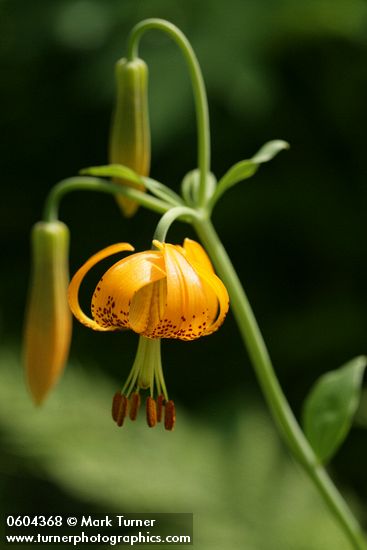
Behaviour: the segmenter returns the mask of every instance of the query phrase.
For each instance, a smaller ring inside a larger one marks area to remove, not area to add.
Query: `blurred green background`
[[[165,379],[179,410],[175,433],[147,429],[142,421],[118,431],[109,417],[110,397],[128,375],[138,341],[134,334],[95,334],[75,324],[70,364],[56,391],[41,410],[34,410],[25,391],[20,364],[20,344],[29,270],[29,231],[40,217],[45,196],[53,184],[87,166],[105,163],[111,111],[114,99],[114,62],[125,53],[126,35],[137,21],[151,16],[169,19],[186,33],[199,57],[207,87],[212,129],[212,169],[219,178],[235,161],[249,157],[267,140],[278,138],[289,141],[292,148],[261,169],[256,176],[228,192],[215,211],[214,221],[242,279],[271,352],[280,380],[297,415],[314,380],[322,373],[367,350],[366,170],[367,70],[367,4],[362,0],[258,0],[175,0],[1,0],[0,4],[1,122],[2,197],[0,205],[1,247],[0,363],[1,512],[6,513],[76,512],[192,511],[195,515],[195,547],[202,549],[291,550],[346,549],[347,545],[311,486],[291,460],[274,431],[231,314],[217,335],[191,343],[163,342]],[[140,55],[149,63],[153,153],[152,176],[177,190],[184,174],[196,166],[195,118],[189,81],[181,54],[168,38],[152,31],[142,41]],[[71,231],[71,272],[96,250],[120,240],[131,242],[138,250],[149,247],[157,216],[143,209],[131,220],[121,219],[117,205],[107,196],[80,193],[66,198],[60,212]],[[334,478],[367,528],[366,426],[367,402],[366,395],[351,433],[330,467]],[[194,234],[185,225],[176,224],[169,233],[172,243]]]

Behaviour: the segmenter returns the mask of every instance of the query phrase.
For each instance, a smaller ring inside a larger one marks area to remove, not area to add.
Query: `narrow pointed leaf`
[[[220,180],[213,196],[210,202],[212,208],[221,195],[231,187],[243,180],[247,179],[253,175],[261,164],[269,161],[280,151],[289,148],[289,144],[282,140],[274,140],[264,144],[256,154],[252,158],[241,161],[232,166]]]
[[[270,161],[281,151],[290,148],[289,143],[283,140],[273,140],[264,144],[259,150],[252,158],[252,162],[259,164]]]
[[[149,177],[144,177],[143,180],[144,185],[149,189],[151,193],[155,194],[157,197],[161,198],[174,205],[182,205],[185,203],[180,196],[174,191],[165,185],[160,182]]]
[[[367,363],[367,357],[359,356],[338,369],[325,374],[316,382],[305,401],[304,410],[304,426],[306,435],[319,459],[323,462],[328,461],[335,453],[346,437],[352,424],[353,418],[359,403],[364,370]]]
[[[81,174],[105,177],[117,178],[127,180],[142,185],[157,197],[162,199],[175,206],[183,204],[182,198],[173,191],[161,183],[151,178],[147,177],[141,176],[131,169],[123,165],[115,164],[110,165],[89,167],[80,171]]]
[[[109,165],[88,167],[81,170],[80,169],[80,173],[84,175],[89,175],[106,177],[119,178],[123,178],[135,183],[143,184],[143,178],[137,174],[134,170],[123,165],[117,164],[111,164]]]

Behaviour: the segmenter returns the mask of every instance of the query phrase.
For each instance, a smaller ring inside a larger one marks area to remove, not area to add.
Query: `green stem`
[[[205,87],[200,67],[194,51],[186,37],[176,26],[167,21],[156,18],[144,20],[135,26],[130,33],[128,45],[128,59],[132,60],[138,56],[138,51],[139,41],[142,35],[147,31],[153,29],[160,30],[168,34],[177,44],[181,50],[186,60],[192,84],[196,110],[198,141],[198,165],[200,173],[199,206],[204,206],[206,198],[206,176],[210,170],[210,131],[209,122],[208,105]]]
[[[201,217],[197,211],[190,208],[182,206],[178,206],[170,209],[164,214],[157,225],[153,238],[153,240],[157,240],[160,242],[164,242],[166,238],[167,233],[169,229],[172,224],[176,219],[183,218],[183,221],[188,221],[189,223],[193,219],[200,219]]]
[[[325,470],[318,460],[303,433],[290,407],[278,381],[266,347],[252,310],[240,281],[226,252],[209,219],[194,219],[194,226],[200,238],[212,259],[219,275],[226,286],[230,296],[232,310],[236,319],[243,339],[248,351],[259,382],[269,407],[286,443],[310,477],[352,544],[356,550],[366,550],[367,546],[361,529],[357,521]]]
[[[44,221],[54,221],[58,219],[58,212],[61,199],[68,193],[76,191],[96,191],[114,195],[121,194],[136,201],[141,205],[159,213],[163,213],[170,209],[171,205],[162,200],[158,199],[140,191],[126,186],[107,182],[98,178],[92,177],[73,177],[61,181],[52,188],[46,199],[43,215]]]

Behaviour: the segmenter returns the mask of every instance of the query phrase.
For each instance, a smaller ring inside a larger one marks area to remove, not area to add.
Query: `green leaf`
[[[83,175],[89,175],[107,177],[125,179],[132,182],[142,185],[144,185],[144,182],[141,176],[140,176],[133,170],[123,165],[115,164],[110,165],[89,167],[79,171]]]
[[[174,191],[165,185],[158,181],[148,177],[142,177],[143,183],[150,192],[160,198],[175,206],[183,205],[185,203],[180,196]]]
[[[316,382],[305,401],[304,410],[304,426],[306,435],[320,460],[324,463],[333,456],[346,437],[350,429],[354,415],[359,403],[364,370],[367,363],[367,357],[359,356],[338,369],[325,374]]]
[[[186,202],[189,206],[196,206],[198,199],[199,188],[200,182],[200,172],[198,169],[194,169],[186,174],[183,179],[181,185],[181,191],[184,198]],[[206,198],[209,200],[214,193],[217,184],[215,176],[212,172],[208,172],[206,178],[207,176],[206,185]]]
[[[80,174],[124,179],[143,186],[147,189],[154,195],[159,198],[164,200],[170,204],[176,206],[184,204],[181,197],[163,184],[151,178],[147,177],[141,176],[131,169],[126,166],[118,164],[112,164],[110,165],[90,167],[80,170]]]
[[[249,178],[256,172],[260,164],[270,161],[276,154],[282,150],[289,148],[289,144],[282,140],[272,140],[272,141],[265,143],[253,157],[249,159],[241,161],[232,166],[220,180],[213,196],[210,202],[210,206],[213,207],[222,194],[230,188],[239,182]]]
[[[287,149],[290,147],[289,143],[283,140],[273,140],[264,144],[255,155],[251,159],[253,163],[259,164],[270,161],[281,151]]]

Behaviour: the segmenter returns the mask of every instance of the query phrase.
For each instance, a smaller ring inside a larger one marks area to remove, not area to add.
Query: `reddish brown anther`
[[[122,395],[120,391],[118,391],[114,394],[112,404],[112,417],[115,422],[117,421],[117,416],[122,398]]]
[[[131,395],[130,400],[130,419],[132,420],[136,420],[140,406],[141,400],[139,393],[135,392]]]
[[[157,408],[155,400],[152,397],[148,396],[146,402],[146,415],[147,423],[149,427],[153,427],[156,426],[157,420]]]
[[[173,401],[171,400],[170,400],[166,402],[165,407],[165,429],[171,431],[174,429],[176,418],[175,406]]]
[[[128,404],[128,400],[125,395],[122,395],[117,414],[116,422],[119,427],[121,427],[127,414]]]
[[[163,409],[164,403],[164,397],[162,394],[157,397],[157,422],[161,422],[162,418]]]

